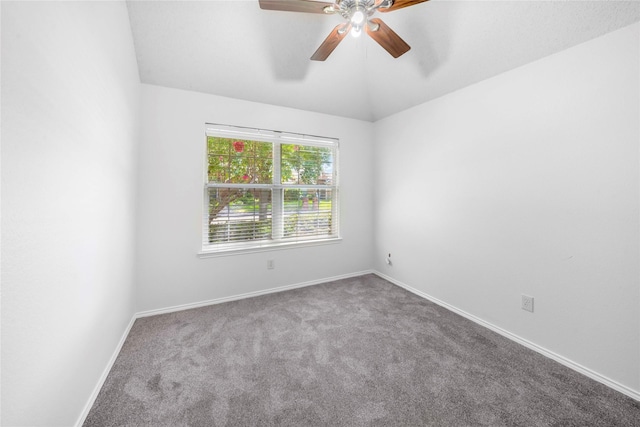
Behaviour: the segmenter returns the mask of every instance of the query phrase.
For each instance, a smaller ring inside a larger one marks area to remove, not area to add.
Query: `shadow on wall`
[[[262,38],[268,57],[273,75],[279,81],[295,81],[304,79],[311,64],[310,58],[333,28],[344,21],[337,15],[330,16],[318,14],[282,11],[260,10],[260,34],[269,34],[269,37]],[[377,16],[389,24],[412,48],[410,55],[414,56],[423,77],[427,77],[447,60],[451,43],[451,24],[458,8],[447,5],[427,2],[413,7],[386,13],[378,13]]]
[[[311,63],[310,57],[322,42],[330,30],[329,29],[338,24],[340,20],[332,20],[336,17],[317,14],[282,11],[260,10],[259,19],[261,28],[259,32],[270,35],[261,39],[266,51],[267,58],[271,65],[271,70],[275,79],[281,81],[299,81],[305,78]],[[256,8],[260,8],[256,1]]]
[[[413,14],[407,14],[403,27],[406,28],[406,35],[401,35],[411,47],[410,53],[415,56],[417,66],[423,78],[427,78],[447,61],[450,53],[453,23],[458,10],[450,4],[442,4],[434,1],[413,7]]]

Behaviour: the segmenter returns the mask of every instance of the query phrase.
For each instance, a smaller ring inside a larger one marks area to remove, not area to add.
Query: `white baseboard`
[[[468,313],[399,281],[376,270],[366,270],[357,272],[278,287],[226,297],[135,313],[126,328],[117,346],[76,423],[75,427],[81,427],[95,401],[136,319],[161,314],[174,312],[232,301],[273,293],[310,286],[372,273],[404,289],[447,309],[522,345],[556,361],[640,402],[640,393],[609,378],[514,334]]]
[[[371,269],[337,276],[328,277],[320,279],[267,289],[225,297],[174,306],[158,309],[144,311],[136,313],[135,317],[139,318],[185,310],[232,301],[268,294],[290,290],[343,279],[374,273]]]
[[[558,354],[488,322],[423,292],[378,271],[374,270],[373,273],[382,278],[406,290],[432,302],[476,323],[543,355],[559,363],[607,386],[640,402],[640,392],[630,388],[579,364]]]
[[[115,350],[89,398],[75,424],[76,427],[81,427],[90,411],[112,368],[136,319],[143,317],[154,316],[158,314],[171,313],[184,310],[232,301],[285,291],[292,289],[303,288],[307,286],[317,285],[321,283],[333,282],[335,280],[345,279],[374,273],[373,269],[335,276],[284,286],[220,298],[162,308],[155,310],[142,311],[134,314],[121,337]]]
[[[98,381],[94,389],[74,426],[81,427],[86,419],[109,373],[112,368],[131,329],[137,317],[134,314],[125,329],[114,351]]]
[[[258,291],[204,301],[151,310],[135,313],[126,328],[113,354],[104,370],[77,421],[75,427],[81,427],[94,403],[109,373],[112,368],[119,353],[136,319],[161,314],[179,311],[237,300],[304,287],[373,273],[373,269],[357,272],[299,283]]]

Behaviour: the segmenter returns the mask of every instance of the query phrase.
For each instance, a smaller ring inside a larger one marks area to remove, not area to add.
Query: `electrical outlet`
[[[521,308],[526,311],[533,312],[534,310],[534,299],[533,297],[522,294],[522,303]]]
[[[267,260],[267,269],[274,269],[275,267],[275,265],[274,260]]]

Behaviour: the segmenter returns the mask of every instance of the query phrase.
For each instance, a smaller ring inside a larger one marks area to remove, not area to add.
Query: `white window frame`
[[[339,215],[339,140],[334,138],[228,125],[205,123],[204,168],[203,180],[204,182],[202,218],[202,246],[198,256],[202,258],[207,257],[240,254],[272,250],[293,248],[337,243],[342,240],[340,236]],[[214,187],[225,188],[255,188],[264,187],[272,190],[272,239],[230,243],[217,245],[208,245],[209,221],[209,189]],[[209,136],[228,138],[235,138],[260,142],[268,142],[273,144],[273,182],[269,184],[244,184],[210,183],[208,179],[208,163],[207,140]],[[324,236],[282,238],[284,211],[284,204],[282,198],[285,189],[330,189],[332,193],[331,216],[331,234]],[[330,147],[333,152],[333,175],[331,185],[281,184],[280,157],[280,144],[298,144],[306,146]]]

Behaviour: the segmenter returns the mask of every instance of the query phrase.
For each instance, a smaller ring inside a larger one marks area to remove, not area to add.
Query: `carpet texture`
[[[136,320],[117,359],[83,426],[543,426],[640,426],[640,403],[371,274],[289,291]]]

